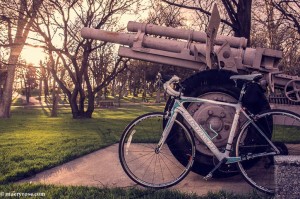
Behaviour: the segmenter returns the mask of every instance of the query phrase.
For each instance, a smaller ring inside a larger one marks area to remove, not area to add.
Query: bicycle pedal
[[[213,176],[211,172],[210,173],[203,178],[203,179],[207,181],[213,177],[211,176]]]

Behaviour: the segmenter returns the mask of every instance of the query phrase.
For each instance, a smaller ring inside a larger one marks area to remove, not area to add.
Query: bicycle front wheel
[[[275,180],[274,176],[275,172],[274,163],[274,155],[268,155],[260,157],[256,157],[255,155],[273,152],[275,151],[263,136],[259,132],[255,126],[252,123],[248,122],[243,127],[236,143],[236,156],[246,157],[250,159],[238,162],[238,166],[245,179],[254,187],[259,190],[266,193],[273,194],[275,191]],[[270,110],[255,116],[255,123],[280,151],[280,155],[300,155],[300,116],[292,112],[283,110]]]
[[[189,172],[192,166],[195,154],[195,149],[193,137],[187,127],[183,124],[176,120],[172,128],[178,128],[184,133],[185,145],[178,147],[173,147],[171,141],[176,134],[170,133],[160,151],[155,150],[164,130],[163,123],[164,117],[164,113],[150,113],[141,116],[132,121],[126,128],[124,131],[119,144],[119,158],[122,166],[127,175],[135,182],[145,187],[158,188],[165,188],[176,184],[182,180]],[[174,152],[180,158],[178,159],[173,156]],[[172,147],[171,151],[169,147]]]

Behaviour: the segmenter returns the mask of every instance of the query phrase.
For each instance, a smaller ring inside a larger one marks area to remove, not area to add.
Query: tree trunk
[[[112,95],[114,98],[116,94],[115,93],[116,86],[116,82],[115,78],[112,82]]]
[[[59,100],[57,87],[53,87],[53,101],[52,106],[51,117],[57,117],[58,104],[58,100]]]
[[[85,113],[85,118],[92,118],[92,115],[94,111],[95,95],[91,93],[88,95],[88,107],[86,112]]]
[[[31,27],[37,14],[36,10],[37,11],[41,5],[44,0],[36,0],[32,2],[31,8],[27,8],[28,3],[26,0],[17,1],[19,5],[17,10],[18,16],[17,25],[13,31],[10,21],[8,24],[8,32],[15,31],[16,34],[14,40],[9,34],[8,36],[9,44],[11,45],[10,50],[10,54],[8,62],[7,77],[4,86],[3,96],[0,100],[0,118],[10,118],[10,108],[12,101],[13,84],[14,80],[16,66],[19,57],[29,33]],[[31,13],[26,13],[28,11]]]
[[[88,106],[86,112],[84,109],[84,103],[82,106],[82,102],[84,102],[84,101],[83,97],[80,97],[80,100],[79,105],[78,107],[77,101],[77,97],[73,96],[70,98],[69,99],[70,105],[72,112],[73,119],[81,119],[92,118],[92,115],[94,111],[95,95],[93,94],[89,94],[88,97]]]
[[[42,84],[43,86],[43,81],[41,77],[39,80],[39,95],[38,100],[41,101],[42,93],[42,88],[43,90],[42,86],[43,88]]]
[[[44,80],[44,92],[45,100],[49,95],[49,91],[48,80],[46,77]]]
[[[250,46],[251,40],[250,36],[251,28],[251,14],[252,0],[239,0],[237,8],[237,25],[238,29],[235,32],[234,36],[239,37],[244,37],[248,40],[247,45],[248,46]]]
[[[72,112],[73,119],[75,119],[79,118],[79,111],[77,103],[77,95],[74,95],[74,92],[69,99],[69,101]]]
[[[26,103],[29,104],[30,102],[30,92],[31,90],[29,86],[27,84],[25,90],[26,99]]]
[[[11,51],[11,55],[10,55],[8,64],[9,66],[7,69],[7,75],[6,80],[4,86],[2,97],[0,100],[0,118],[9,118],[10,116],[10,108],[12,101],[13,84],[14,80],[16,66],[21,50],[24,47],[22,46],[23,47],[13,49],[12,47]]]
[[[143,78],[143,86],[142,101],[144,102],[148,101],[146,99],[147,87],[146,83],[147,85],[146,78],[146,71],[144,71]]]
[[[159,87],[156,93],[156,103],[160,103],[161,101],[161,96],[160,98],[161,93],[161,89]]]
[[[104,100],[108,99],[107,98],[108,90],[106,86],[104,89],[103,97],[104,95]]]

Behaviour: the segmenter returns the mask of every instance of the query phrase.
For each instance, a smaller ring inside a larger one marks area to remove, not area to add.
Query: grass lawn
[[[209,193],[204,196],[198,196],[194,194],[187,194],[181,193],[177,191],[165,190],[139,189],[133,188],[101,188],[76,186],[68,186],[68,187],[48,185],[38,185],[24,184],[20,185],[11,184],[7,185],[0,185],[0,196],[1,198],[1,193],[6,194],[12,194],[31,193],[35,194],[40,193],[44,195],[44,197],[37,197],[40,198],[71,198],[86,199],[90,198],[109,199],[114,199],[118,198],[127,199],[137,199],[141,198],[146,199],[228,199],[263,199],[272,198],[267,196],[256,193],[252,193],[245,195],[239,195],[222,191],[215,193]]]
[[[34,108],[28,109],[19,107],[12,110],[12,118],[0,120],[0,184],[4,184],[18,180],[32,175],[43,170],[50,168],[109,145],[118,142],[122,131],[129,122],[140,114],[153,111],[162,111],[164,106],[139,105],[141,106],[132,106],[110,109],[97,109],[94,114],[93,119],[77,120],[72,119],[69,109],[60,109],[58,118],[50,118],[48,110],[40,108]]]
[[[9,193],[15,194],[20,193],[44,193],[46,198],[131,198],[155,198],[159,199],[170,198],[175,199],[180,198],[189,198],[193,199],[204,198],[210,199],[217,198],[264,198],[267,196],[254,193],[247,195],[238,195],[221,191],[217,193],[210,193],[205,196],[200,196],[189,194],[184,194],[177,191],[128,188],[97,188],[91,187],[61,186],[30,184],[14,184],[13,182],[35,174],[41,171],[61,164],[96,150],[110,145],[119,141],[122,131],[131,120],[140,115],[147,112],[158,111],[162,111],[165,106],[139,105],[108,109],[96,109],[92,119],[78,120],[73,120],[69,109],[59,109],[59,117],[53,118],[49,117],[49,110],[41,108],[31,108],[15,107],[12,111],[12,119],[0,119],[0,197]]]

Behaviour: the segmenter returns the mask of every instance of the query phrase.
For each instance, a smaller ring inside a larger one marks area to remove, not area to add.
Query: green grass
[[[273,141],[278,141],[293,144],[299,144],[300,142],[300,130],[299,126],[289,126],[279,125],[275,125],[273,128]],[[297,123],[296,123],[296,124],[300,125]]]
[[[24,105],[23,102],[24,101],[20,98],[17,98],[17,97],[13,99],[12,104],[15,106],[20,106]]]
[[[110,145],[118,141],[123,130],[130,121],[139,115],[143,113],[162,110],[164,106],[131,106],[115,109],[101,109],[96,110],[93,119],[77,120],[72,119],[69,109],[60,109],[58,118],[49,118],[47,110],[40,108],[31,109],[21,108],[14,108],[12,111],[12,118],[0,120],[0,184],[3,184],[16,181],[23,178],[30,176],[44,170],[66,162],[83,155]]]
[[[118,198],[127,199],[136,199],[140,198],[147,199],[228,199],[259,199],[272,198],[256,193],[256,192],[244,195],[240,195],[226,192],[222,191],[215,193],[209,193],[204,196],[198,196],[194,194],[189,194],[181,193],[177,191],[165,190],[156,190],[146,189],[126,188],[128,189],[120,188],[104,188],[69,186],[68,187],[48,185],[41,185],[23,184],[19,185],[11,184],[9,185],[4,185],[0,186],[0,195],[3,191],[4,194],[9,193],[43,193],[45,196],[41,198],[73,198],[84,199],[93,198],[114,199]]]

